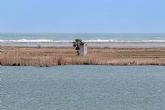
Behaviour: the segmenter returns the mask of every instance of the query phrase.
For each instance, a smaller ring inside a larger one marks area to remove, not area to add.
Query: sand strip
[[[95,48],[160,48],[164,47],[165,49],[165,42],[88,42],[87,45],[88,43],[88,47]],[[40,47],[38,46],[43,47],[72,47],[72,42],[21,42],[23,43],[19,42],[18,43],[14,42],[16,43],[0,43],[0,46],[12,46],[27,47]]]

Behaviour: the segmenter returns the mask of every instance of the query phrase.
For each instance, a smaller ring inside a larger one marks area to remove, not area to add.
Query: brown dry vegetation
[[[82,56],[77,56],[75,51],[74,48],[38,48],[18,47],[2,47],[1,45],[0,50],[0,65],[17,66],[45,66],[64,65],[71,64],[75,65],[76,64],[84,64],[89,65],[87,64],[100,65],[165,65],[165,48],[115,48],[103,48],[105,49],[97,48],[89,48],[88,51],[88,55],[84,57]]]

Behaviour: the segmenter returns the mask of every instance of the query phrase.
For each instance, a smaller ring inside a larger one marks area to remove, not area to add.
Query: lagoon
[[[165,70],[164,66],[109,66],[87,65],[69,65],[67,66],[60,66],[44,68],[34,67],[17,67],[1,66],[0,69],[1,100],[0,107],[5,110],[165,110]]]

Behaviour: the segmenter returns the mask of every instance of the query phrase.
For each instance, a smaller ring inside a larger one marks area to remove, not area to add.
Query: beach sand
[[[164,47],[165,49],[165,42],[87,42],[88,46],[88,47],[93,48],[159,48],[162,47],[160,48]],[[37,46],[44,47],[70,47],[70,49],[73,45],[72,42],[16,42],[10,43],[12,42],[7,43],[8,42],[4,43],[0,43],[0,46],[11,46],[26,47],[39,47]]]
[[[115,65],[165,65],[165,48],[160,48],[162,47],[156,48],[120,48],[96,48],[98,47],[92,48],[93,47],[88,48],[88,55],[86,56],[78,56],[77,57],[75,49],[71,47],[68,48],[64,47],[43,47],[39,48],[33,47],[24,47],[4,46],[0,46],[0,65],[7,66],[41,66],[48,67],[46,66],[65,65]]]

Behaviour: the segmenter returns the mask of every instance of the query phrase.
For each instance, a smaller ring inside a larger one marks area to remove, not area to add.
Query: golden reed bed
[[[0,46],[0,65],[15,66],[46,66],[63,65],[67,65],[71,64],[72,65],[82,64],[89,65],[87,64],[94,65],[165,65],[165,48],[103,48],[89,48],[88,51],[88,55],[84,57],[82,56],[77,56],[75,51],[74,48],[39,48],[19,47],[6,47]]]

